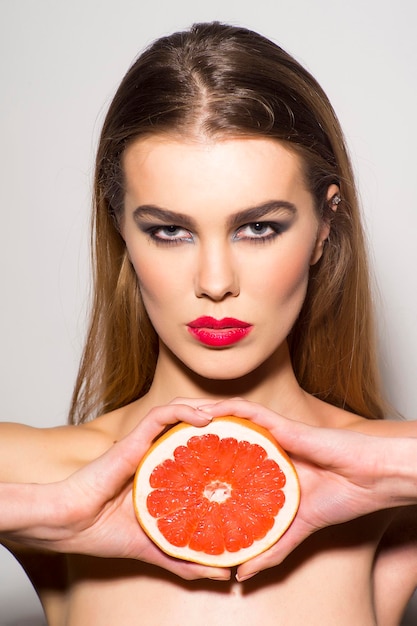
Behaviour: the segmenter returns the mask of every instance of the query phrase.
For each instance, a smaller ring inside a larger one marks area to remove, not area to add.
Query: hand
[[[103,557],[124,557],[136,559],[157,565],[185,579],[208,578],[224,580],[230,579],[230,571],[222,568],[212,568],[175,559],[164,554],[143,532],[135,517],[132,500],[132,477],[141,459],[155,438],[167,425],[182,421],[198,426],[206,425],[211,418],[197,409],[179,404],[173,404],[154,408],[129,435],[114,445],[103,455],[76,472],[64,481],[43,485],[30,485],[30,494],[35,488],[41,523],[29,525],[7,536],[31,546],[41,547],[60,552],[73,552]]]
[[[233,399],[206,406],[200,401],[199,405],[212,416],[233,415],[247,418],[268,429],[277,441],[291,456],[299,477],[301,488],[301,502],[295,520],[280,540],[266,552],[238,567],[237,574],[238,581],[246,580],[259,571],[281,563],[289,553],[315,531],[324,527],[345,522],[382,508],[413,502],[392,497],[393,491],[398,490],[398,472],[388,473],[388,467],[392,468],[393,448],[393,439],[370,436],[346,430],[318,428],[284,418],[260,405],[239,399]],[[413,448],[413,459],[416,452],[416,439],[396,439],[397,446],[410,450],[410,441]],[[407,487],[409,493],[414,492],[415,501],[415,487]]]

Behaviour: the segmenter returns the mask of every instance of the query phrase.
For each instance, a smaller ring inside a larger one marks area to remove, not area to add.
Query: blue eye
[[[172,244],[186,242],[193,242],[193,235],[187,230],[179,226],[172,224],[173,225],[158,226],[154,226],[146,230],[153,241],[164,244]]]
[[[267,241],[274,238],[283,232],[283,226],[275,222],[254,222],[252,223],[246,224],[238,229],[234,235],[234,240],[264,241]]]

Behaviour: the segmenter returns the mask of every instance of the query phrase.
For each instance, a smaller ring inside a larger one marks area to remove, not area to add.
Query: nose
[[[197,297],[202,298],[206,297],[214,301],[221,301],[230,296],[235,297],[240,293],[238,274],[236,264],[231,248],[226,243],[222,244],[220,243],[210,242],[207,244],[201,244],[200,247],[195,276],[195,292]]]

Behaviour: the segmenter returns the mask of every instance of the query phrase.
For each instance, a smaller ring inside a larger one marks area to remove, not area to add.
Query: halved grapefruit
[[[166,553],[177,558],[213,566],[230,567],[241,563],[266,550],[278,540],[291,523],[298,509],[300,494],[299,484],[295,468],[286,454],[267,430],[245,419],[230,416],[215,419],[205,427],[194,427],[182,422],[164,433],[152,446],[142,460],[135,475],[133,494],[136,516],[144,531]]]

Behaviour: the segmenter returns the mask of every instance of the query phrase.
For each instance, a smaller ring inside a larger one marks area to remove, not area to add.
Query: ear
[[[310,265],[316,264],[322,256],[325,242],[329,236],[331,228],[331,219],[328,218],[328,211],[321,220],[319,224],[316,241],[310,261]],[[337,207],[341,200],[340,191],[339,187],[335,184],[331,184],[328,189],[326,198],[327,206],[334,212],[336,213]]]

